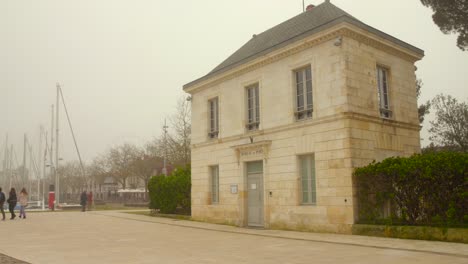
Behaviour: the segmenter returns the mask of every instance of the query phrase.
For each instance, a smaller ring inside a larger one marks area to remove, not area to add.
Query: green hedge
[[[419,226],[395,226],[375,225],[355,224],[352,228],[352,235],[359,235],[385,237],[425,240],[444,241],[451,242],[468,243],[468,228],[453,228],[441,227]]]
[[[148,187],[150,199],[150,209],[159,209],[161,213],[168,214],[178,213],[189,214],[191,209],[191,175],[190,166],[186,166],[185,168],[177,168],[171,175],[167,176],[161,175],[152,177],[148,183]]]
[[[359,213],[359,223],[395,225],[402,224],[408,225],[457,226],[466,226],[468,222],[468,153],[439,152],[414,155],[408,158],[402,157],[389,158],[377,163],[373,163],[365,167],[356,169],[354,175],[357,186]]]

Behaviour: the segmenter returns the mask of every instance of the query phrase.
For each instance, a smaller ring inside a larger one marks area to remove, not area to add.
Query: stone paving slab
[[[3,264],[29,264],[29,263],[13,258],[2,254],[0,254],[0,263]]]
[[[261,264],[284,263],[349,263],[353,264],[370,263],[386,264],[395,263],[417,263],[426,264],[439,263],[462,264],[468,263],[468,246],[463,244],[378,238],[306,233],[269,230],[255,230],[188,221],[150,217],[142,215],[133,215],[120,212],[94,211],[96,212],[39,213],[29,214],[26,220],[19,220],[0,222],[0,253],[34,264],[131,263],[209,263],[224,263],[228,264],[249,263]]]
[[[97,212],[97,213],[118,218],[135,220],[140,221],[146,221],[163,224],[206,230],[226,232],[253,235],[287,239],[311,241],[347,245],[369,247],[387,249],[394,249],[418,252],[424,252],[445,255],[452,255],[466,257],[468,258],[468,244],[434,241],[404,239],[349,235],[322,233],[300,232],[276,230],[242,228],[224,225],[213,224],[201,222],[183,220],[160,217],[151,217],[143,215],[129,214],[124,211]]]

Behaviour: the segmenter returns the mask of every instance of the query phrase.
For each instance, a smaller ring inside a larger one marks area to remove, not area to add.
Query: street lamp
[[[167,129],[169,128],[166,124],[166,119],[163,127],[164,135],[164,160],[162,172],[166,177],[167,175],[166,161],[167,157]]]

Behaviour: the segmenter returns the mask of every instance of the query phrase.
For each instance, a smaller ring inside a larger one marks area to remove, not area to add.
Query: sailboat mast
[[[8,164],[10,175],[9,180],[10,178],[9,185],[9,190],[11,190],[12,186],[13,172],[13,168],[12,170],[13,164],[13,143],[10,148],[9,157],[10,155],[9,160],[9,166]]]
[[[8,158],[9,154],[8,149],[8,133],[6,136],[5,144],[4,155],[2,171],[3,172],[2,179],[2,183],[5,184],[6,184],[7,177],[8,171]]]
[[[56,201],[56,205],[58,206],[60,198],[59,177],[57,172],[59,163],[59,101],[60,85],[58,82],[56,85],[57,90],[56,99],[56,144],[55,171],[55,185]]]
[[[38,157],[38,163],[39,170],[37,180],[37,200],[39,201],[41,196],[40,193],[40,184],[42,177],[43,179],[42,172],[42,158],[41,154],[42,150],[42,143],[43,131],[43,127],[41,124],[39,130],[39,138]]]
[[[44,135],[45,141],[44,151],[43,162],[43,168],[42,176],[43,174],[42,185],[42,210],[46,209],[45,208],[45,200],[46,196],[45,185],[46,165],[48,149],[48,144],[47,139],[48,135],[46,131]]]
[[[53,164],[53,152],[54,134],[54,106],[52,103],[51,108],[51,136],[50,151],[49,155],[50,155],[49,159],[49,163],[50,167],[49,171],[50,179],[52,175],[53,172],[55,177],[55,168]],[[50,207],[49,209],[51,209]]]

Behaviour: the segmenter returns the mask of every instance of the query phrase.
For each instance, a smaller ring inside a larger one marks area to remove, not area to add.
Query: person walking
[[[83,191],[80,198],[80,204],[82,207],[82,212],[85,212],[86,208],[87,200],[87,196],[86,191]]]
[[[2,216],[2,221],[6,221],[5,220],[4,204],[6,200],[5,194],[2,191],[2,189],[0,186],[0,210],[2,214],[3,218]]]
[[[10,220],[13,220],[16,216],[16,214],[14,212],[15,206],[16,208],[17,201],[17,197],[15,188],[11,188],[10,193],[9,191],[9,196],[7,200],[7,202],[9,205],[9,210],[11,214],[11,216]]]
[[[88,212],[89,211],[92,209],[93,201],[93,195],[92,191],[90,191],[87,197]]]
[[[28,194],[25,188],[22,188],[22,189],[19,195],[20,210],[20,214],[19,217],[25,219],[26,219],[25,208],[27,207],[28,203]]]

